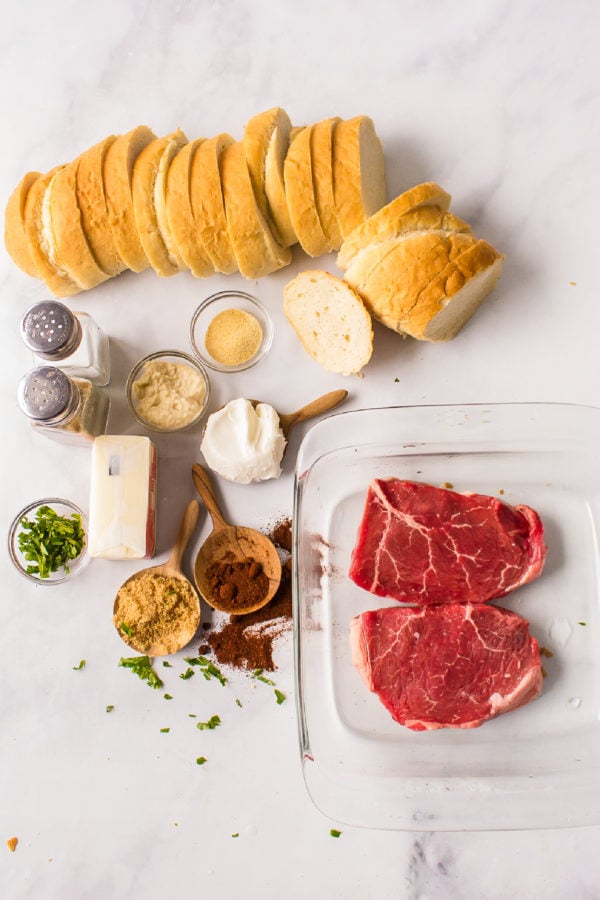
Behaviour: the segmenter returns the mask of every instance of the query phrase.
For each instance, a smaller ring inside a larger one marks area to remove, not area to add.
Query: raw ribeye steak
[[[391,478],[373,480],[369,486],[363,514],[351,560],[349,575],[356,584],[372,593],[410,603],[481,602],[503,596],[515,588],[536,578],[542,571],[546,553],[542,523],[537,513],[526,505],[511,506],[493,497],[474,493],[460,493],[422,483]]]
[[[538,696],[542,687],[542,674],[538,642],[530,635],[527,621],[509,610],[486,604],[446,604],[426,607],[393,607],[364,612],[351,620],[350,635],[353,662],[369,689],[374,692],[396,721],[415,731],[445,728],[472,728],[495,716],[521,706]]]

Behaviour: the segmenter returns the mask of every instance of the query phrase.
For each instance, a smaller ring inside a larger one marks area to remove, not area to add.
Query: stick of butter
[[[103,435],[96,438],[93,442],[89,522],[88,549],[91,557],[111,559],[139,559],[150,558],[154,555],[156,543],[157,473],[157,449],[148,437]]]

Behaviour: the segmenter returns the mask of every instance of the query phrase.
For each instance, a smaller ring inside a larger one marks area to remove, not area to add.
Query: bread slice
[[[434,205],[444,212],[449,209],[451,196],[434,182],[425,182],[405,191],[360,224],[345,238],[336,261],[338,268],[345,272],[353,257],[362,249],[374,243],[378,243],[400,233],[402,218],[410,211]]]
[[[220,172],[220,160],[225,149],[234,143],[233,137],[226,133],[221,133],[201,143],[194,155],[190,175],[190,199],[198,236],[210,259],[215,271],[229,274],[238,271],[237,261],[229,237]]]
[[[284,175],[284,163],[292,138],[292,134],[298,131],[297,127],[292,129],[286,122],[280,122],[273,130],[265,159],[265,191],[271,216],[274,222],[278,238],[282,246],[293,246],[298,240],[290,218],[285,192]]]
[[[294,230],[304,251],[311,257],[321,256],[329,250],[329,243],[322,228],[316,206],[311,157],[311,141],[312,125],[301,130],[290,146],[284,164],[284,178],[287,206]]]
[[[83,230],[98,266],[110,277],[124,270],[126,266],[118,251],[108,219],[103,173],[106,154],[115,139],[115,135],[110,135],[87,150],[78,157],[76,186],[77,194],[77,201],[80,211]]]
[[[83,289],[90,289],[107,280],[110,276],[99,267],[93,255],[83,230],[81,213],[77,199],[77,170],[79,163],[77,159],[58,171],[50,183],[47,192],[53,243],[56,256],[71,279]]]
[[[384,159],[382,146],[370,117],[361,115],[348,120],[341,121],[336,125],[333,135],[333,184],[335,207],[343,238],[383,206],[386,201],[386,189]]]
[[[31,186],[41,177],[41,172],[32,171],[26,173],[12,193],[6,205],[5,216],[4,237],[6,249],[15,264],[23,271],[33,277],[40,277],[31,255],[25,231],[24,221],[25,203]]]
[[[373,349],[373,332],[371,318],[362,300],[349,284],[325,271],[313,270],[298,274],[284,289],[284,313],[307,352],[320,365],[328,371],[344,375],[358,374],[370,360]]]
[[[174,256],[173,247],[174,243],[167,232],[164,198],[165,173],[174,154],[188,140],[179,129],[167,135],[157,138],[144,147],[134,163],[132,182],[132,193],[134,216],[139,239],[152,268],[162,277],[168,277],[180,271],[183,266],[179,256]]]
[[[327,243],[327,250],[338,250],[342,242],[342,235],[336,211],[333,190],[333,133],[336,125],[342,120],[338,117],[332,117],[321,121],[314,124],[311,131],[310,146],[315,203],[318,215]]]
[[[205,139],[199,138],[184,145],[174,158],[168,170],[166,186],[165,207],[170,232],[176,244],[180,257],[195,277],[207,277],[215,271],[208,254],[200,239],[193,215],[190,196],[190,176],[193,156]]]
[[[179,252],[175,238],[171,231],[166,208],[166,193],[168,172],[173,161],[184,146],[188,143],[186,135],[178,129],[169,137],[159,161],[154,187],[154,205],[159,233],[167,252],[167,261],[164,272],[157,270],[160,275],[171,275],[186,268],[185,263]]]
[[[275,165],[274,171],[270,171],[271,176],[276,175],[285,158],[289,141],[288,136],[292,126],[288,114],[280,107],[274,107],[251,118],[245,126],[243,139],[244,149],[252,183],[260,211],[269,224],[276,238],[282,246],[288,246],[295,242],[295,235],[292,234],[292,240],[288,240],[290,235],[280,232],[274,212],[270,208],[266,190],[266,167],[267,155],[271,149],[273,154],[270,161],[271,166]],[[271,146],[271,142],[275,132],[278,140]]]
[[[125,266],[135,272],[140,272],[148,268],[150,264],[140,241],[135,221],[132,194],[132,178],[135,161],[141,152],[156,136],[152,130],[146,126],[139,126],[117,137],[107,149],[104,160],[103,177],[108,221],[110,226],[117,251]]]
[[[33,182],[27,195],[24,212],[24,228],[31,258],[38,272],[38,277],[42,278],[50,291],[58,297],[68,297],[77,293],[82,289],[72,279],[61,265],[56,255],[52,233],[49,203],[49,190],[53,178],[63,167],[59,165]]]
[[[242,142],[234,142],[223,151],[220,162],[221,180],[226,213],[228,233],[240,273],[248,279],[259,278],[289,264],[291,260],[291,251],[278,244],[267,222],[261,213],[253,189]]]

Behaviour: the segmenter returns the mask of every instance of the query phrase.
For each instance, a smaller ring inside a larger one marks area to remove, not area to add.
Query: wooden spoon
[[[199,515],[199,502],[194,498],[188,505],[183,515],[175,543],[168,559],[164,564],[145,568],[136,573],[124,582],[115,599],[113,610],[113,621],[120,636],[126,644],[141,653],[151,656],[160,656],[175,653],[191,641],[198,628],[200,621],[200,601],[195,588],[182,572],[181,563],[184,552],[197,524]],[[189,615],[183,625],[176,626],[165,624],[162,630],[158,627],[151,642],[142,643],[136,633],[135,623],[127,622],[123,612],[123,606],[119,594],[124,587],[147,577],[155,574],[182,582],[182,595],[189,606]],[[130,632],[123,630],[123,623]]]
[[[268,537],[249,527],[232,525],[227,522],[220,509],[209,474],[200,464],[193,464],[192,469],[194,483],[207,508],[213,523],[213,530],[199,550],[194,567],[194,577],[197,588],[201,595],[210,606],[220,611],[238,615],[247,614],[263,607],[272,599],[279,586],[281,578],[281,563],[276,547]],[[262,570],[268,579],[268,588],[265,595],[258,602],[244,605],[244,598],[239,595],[230,599],[214,595],[207,573],[212,564],[221,562],[225,563],[251,559],[261,564]]]
[[[348,395],[348,390],[339,389],[328,393],[310,402],[294,412],[287,414],[278,413],[281,427],[287,442],[291,431],[294,426],[300,423],[329,411],[341,403]],[[252,401],[254,405],[258,401]]]

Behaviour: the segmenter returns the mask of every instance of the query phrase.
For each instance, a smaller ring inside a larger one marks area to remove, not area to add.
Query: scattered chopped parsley
[[[110,704],[106,706],[106,712],[109,713],[114,709],[114,705]]]
[[[587,626],[587,623],[583,621],[579,621],[578,624],[581,626]]]
[[[239,832],[235,832],[237,833],[232,833],[231,837],[234,838],[240,837],[239,836]]]
[[[206,757],[201,756],[196,759],[196,764],[198,765],[202,765],[206,763],[207,761]]]
[[[20,521],[21,530],[17,539],[19,549],[27,562],[31,564],[26,567],[26,573],[38,576],[42,579],[49,578],[51,574],[62,568],[69,574],[69,562],[77,558],[82,552],[86,540],[79,513],[74,513],[69,517],[61,516],[49,506],[43,505],[36,510],[34,522],[25,516]]]
[[[75,671],[81,670],[85,667],[86,663],[86,659],[82,659],[79,664],[79,665],[72,667]]]
[[[184,658],[184,661],[191,666],[199,666],[203,675],[206,680],[209,680],[214,677],[223,685],[227,684],[227,679],[213,663],[204,656],[200,656],[193,658]]]
[[[194,676],[194,671],[191,667],[187,667],[189,668],[183,673],[178,676],[183,680],[187,680]]]
[[[188,717],[196,718],[197,716],[197,714],[195,714],[191,713],[193,714],[188,714]]]
[[[236,705],[239,705],[237,706],[242,707],[242,702],[238,699],[240,698],[236,698],[235,701]]]
[[[169,727],[165,727],[160,729],[160,733],[168,733],[170,732],[170,728]]]
[[[331,828],[329,833],[331,834],[329,835],[335,838],[339,838],[342,833],[340,830],[335,829]]]
[[[168,700],[172,700],[173,698],[171,694],[166,693],[162,696],[164,696],[164,699]]]
[[[397,377],[395,378],[394,379],[394,383],[399,383],[399,378]]]
[[[263,670],[264,669],[260,668],[253,671],[251,675],[252,678],[262,682],[268,685],[273,686],[275,685],[275,682],[263,675]]]
[[[286,695],[276,688],[274,691],[278,705],[280,705],[285,701],[286,697]]]
[[[197,723],[196,727],[200,730],[213,730],[217,727],[221,725],[221,721],[219,715],[213,715],[209,720],[205,722],[201,722]]]
[[[121,658],[118,665],[132,670],[142,680],[146,681],[151,688],[158,689],[163,688],[163,683],[155,672],[152,667],[152,660],[147,656],[139,656],[130,658]]]
[[[167,661],[163,661],[162,663],[163,667],[172,667],[172,665],[171,663]]]
[[[134,637],[133,636],[133,630],[131,626],[124,622],[120,623],[120,628],[123,633],[130,638]]]

